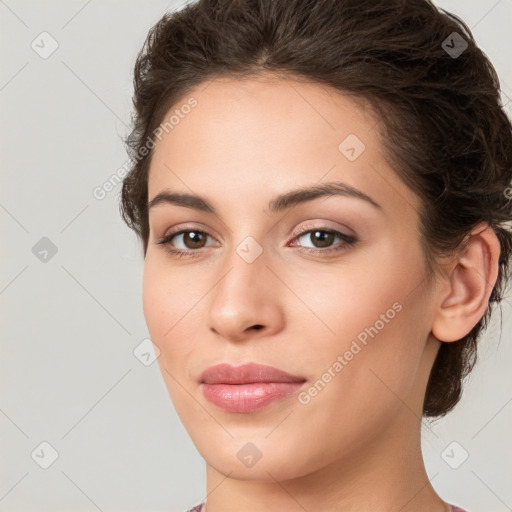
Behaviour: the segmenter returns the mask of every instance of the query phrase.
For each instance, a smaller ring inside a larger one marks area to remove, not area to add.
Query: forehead
[[[172,118],[172,126],[167,125],[167,129],[162,131],[163,139],[169,139],[172,131],[174,140],[181,135],[192,142],[210,143],[204,149],[228,145],[231,153],[237,146],[247,150],[249,142],[269,143],[273,141],[285,150],[287,142],[306,138],[315,144],[326,138],[328,143],[341,137],[347,129],[370,143],[377,134],[373,130],[378,118],[361,98],[357,100],[319,83],[300,81],[289,78],[280,78],[273,75],[264,75],[248,79],[216,78],[202,83],[187,92],[168,111],[161,124],[165,129],[165,122]],[[237,135],[235,140],[226,140],[234,131]],[[173,144],[173,140],[167,140],[165,145]]]
[[[209,192],[216,195],[231,192],[239,197],[258,197],[258,190],[266,190],[271,195],[302,185],[310,185],[322,181],[341,180],[368,193],[381,194],[386,183],[401,194],[411,194],[402,182],[386,167],[383,156],[383,146],[377,127],[378,118],[368,106],[324,85],[266,75],[258,78],[241,80],[218,78],[203,83],[187,92],[165,115],[161,127],[172,116],[175,121],[156,143],[151,163],[148,187],[150,199],[163,188],[172,188],[184,192],[196,191],[205,194]]]

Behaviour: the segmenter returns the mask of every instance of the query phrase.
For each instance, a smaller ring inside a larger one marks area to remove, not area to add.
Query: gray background
[[[156,363],[150,364],[135,348],[149,337],[142,312],[141,285],[143,262],[138,240],[121,221],[118,211],[119,184],[100,201],[92,193],[120,169],[128,159],[120,138],[128,133],[132,93],[131,74],[135,57],[148,31],[166,10],[175,10],[185,2],[143,1],[40,1],[0,0],[0,130],[2,261],[0,268],[0,307],[2,323],[0,421],[1,437],[0,512],[65,511],[183,511],[205,499],[205,465],[176,415]],[[509,433],[512,420],[510,361],[511,306],[510,293],[482,340],[480,363],[468,381],[462,403],[446,418],[425,424],[424,449],[428,473],[441,496],[474,512],[503,512],[512,510],[512,457]],[[488,1],[442,1],[436,4],[463,17],[500,74],[504,103],[512,98],[512,0]],[[40,34],[46,30],[58,44],[57,50],[45,59],[53,40]],[[49,443],[59,455],[53,462],[51,448],[41,442]]]

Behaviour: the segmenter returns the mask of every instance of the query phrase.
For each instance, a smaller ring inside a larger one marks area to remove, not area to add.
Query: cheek
[[[166,309],[165,298],[163,291],[162,280],[158,278],[158,272],[153,263],[149,251],[145,260],[143,278],[142,297],[143,307],[143,311],[147,326],[153,340],[156,343],[160,337],[157,335],[161,329],[161,325],[165,317],[164,313]]]
[[[191,279],[187,273],[174,269],[159,255],[152,254],[148,252],[144,265],[142,299],[144,316],[152,341],[160,350],[159,364],[172,373],[183,372],[183,363],[188,357],[194,346],[194,335],[198,326],[204,323],[203,313],[199,306],[200,298],[206,293],[200,279]]]
[[[188,317],[186,313],[188,300],[184,300],[182,293],[178,292],[182,284],[173,277],[171,272],[160,264],[155,258],[148,254],[145,261],[143,279],[143,311],[149,333],[152,341],[160,351],[158,362],[162,376],[170,397],[175,407],[181,414],[188,409],[190,398],[183,390],[182,386],[187,383],[187,379],[182,375],[183,369],[183,362],[187,359],[191,344],[186,342],[190,339],[190,333],[185,332]]]
[[[401,308],[396,307],[387,315],[388,323],[380,319],[381,312],[386,313],[387,309],[369,305],[363,312],[354,307],[345,311],[338,319],[339,336],[334,342],[318,345],[314,353],[310,353],[309,364],[314,370],[314,374],[298,408],[302,433],[305,438],[316,438],[320,424],[323,437],[332,440],[315,454],[317,464],[322,464],[323,457],[332,457],[333,444],[340,454],[359,449],[370,439],[378,435],[385,425],[390,424],[405,407],[414,388],[423,351],[422,328],[419,322],[421,310],[408,301],[404,305],[400,299]],[[307,419],[312,417],[316,418],[313,424]]]
[[[327,351],[335,349],[342,352],[349,349],[352,340],[359,340],[364,347],[365,342],[374,338],[381,338],[389,332],[396,318],[402,314],[403,287],[399,281],[381,278],[385,273],[375,273],[351,267],[350,272],[331,272],[324,276],[317,274],[314,279],[315,287],[311,286],[311,279],[306,279],[303,283],[295,282],[295,291],[299,297],[303,297],[311,313],[303,312],[301,323],[308,321],[310,331],[313,327],[324,341],[321,345]],[[307,324],[302,325],[307,330]]]
[[[182,310],[186,301],[183,297],[183,293],[179,291],[182,285],[179,281],[173,278],[173,273],[161,263],[156,256],[148,252],[144,266],[142,293],[143,311],[147,326],[153,341],[164,354],[172,344],[169,343],[180,325],[179,319],[186,313]]]
[[[308,292],[308,304],[313,304],[312,308],[329,328],[329,333],[322,325],[317,329],[322,342],[316,343],[310,361],[314,361],[312,379],[321,378],[329,368],[337,377],[332,379],[342,402],[364,394],[365,400],[382,401],[382,393],[393,401],[393,391],[404,395],[412,385],[421,360],[428,331],[428,307],[424,288],[418,285],[423,281],[423,269],[418,254],[407,254],[400,256],[390,251],[388,257],[383,250],[381,259],[372,266],[363,264],[359,267],[353,266],[350,273],[342,273],[328,282],[322,278],[314,280],[319,285],[323,285],[324,294]],[[350,404],[350,410],[358,408],[357,404]],[[323,380],[330,380],[327,374]]]

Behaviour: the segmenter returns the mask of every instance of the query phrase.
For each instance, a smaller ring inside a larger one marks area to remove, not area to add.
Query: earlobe
[[[492,290],[497,280],[499,267],[500,243],[493,229],[486,224],[480,224],[468,236],[467,245],[463,251],[451,265],[451,271],[446,274],[444,285],[439,296],[439,304],[436,311],[432,327],[432,333],[438,340],[446,342],[456,341],[466,336],[479,321],[484,316]]]

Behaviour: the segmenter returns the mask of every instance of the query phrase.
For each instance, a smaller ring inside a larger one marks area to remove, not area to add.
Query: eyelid
[[[176,235],[181,233],[184,231],[198,231],[203,232],[212,238],[218,241],[216,237],[212,235],[209,228],[204,227],[199,224],[190,225],[187,224],[183,225],[179,225],[178,227],[174,227],[164,233],[160,238],[160,239],[169,237],[171,235]]]
[[[343,235],[347,237],[351,237],[355,238],[357,237],[356,233],[352,229],[345,225],[337,223],[337,226],[331,226],[332,222],[325,219],[318,219],[314,221],[307,221],[296,228],[292,232],[292,236],[295,237],[302,235],[306,232],[310,230],[329,230],[338,232]]]

